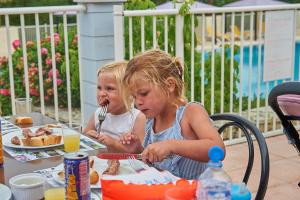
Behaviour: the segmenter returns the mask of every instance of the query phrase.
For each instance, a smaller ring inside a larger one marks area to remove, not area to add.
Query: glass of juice
[[[45,191],[44,195],[44,199],[47,200],[65,200],[65,188],[61,187],[62,188],[52,188]]]
[[[80,133],[78,131],[71,129],[67,127],[63,127],[62,130],[64,145],[64,151],[69,153],[70,152],[75,152],[79,151],[80,147]]]

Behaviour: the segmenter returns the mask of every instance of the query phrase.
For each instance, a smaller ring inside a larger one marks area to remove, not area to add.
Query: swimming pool
[[[266,84],[263,80],[263,66],[264,52],[264,48],[262,44],[261,49],[261,62],[260,77],[258,77],[258,48],[259,49],[257,45],[253,45],[252,50],[252,87],[251,89],[252,99],[254,96],[258,96],[257,92],[258,84],[258,78],[260,79],[260,95],[261,97],[265,97],[266,93]],[[250,51],[250,47],[246,45],[243,49],[243,65],[242,84],[243,82],[242,89],[242,95],[244,96],[248,96],[249,86],[248,88],[249,82],[249,70],[250,64],[249,66],[250,58],[249,60]],[[294,73],[294,80],[299,80],[299,67],[300,47],[300,43],[296,43],[295,48],[295,52]],[[240,50],[239,53],[234,56],[234,59],[238,62],[240,62]],[[271,81],[270,83],[269,81],[269,92],[274,86],[275,82]],[[237,88],[238,86],[238,90],[240,90],[240,87],[238,82]],[[282,82],[282,80],[281,79],[278,83]],[[238,91],[238,97],[240,92],[241,91]]]

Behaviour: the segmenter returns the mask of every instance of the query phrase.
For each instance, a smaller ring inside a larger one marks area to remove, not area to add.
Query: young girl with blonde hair
[[[198,103],[187,103],[183,94],[184,85],[183,82],[183,68],[179,60],[160,50],[151,50],[140,54],[131,59],[128,63],[123,81],[127,91],[133,96],[136,107],[147,117],[145,128],[145,132],[135,132],[135,135],[131,134],[127,134],[122,137],[120,142],[125,145],[131,145],[135,142],[136,152],[142,152],[142,157],[144,161],[153,163],[156,167],[164,170],[168,170],[176,176],[188,179],[195,179],[205,170],[208,159],[208,151],[212,146],[217,145],[225,150],[224,144],[216,129],[214,128],[204,107]]]
[[[110,151],[127,151],[124,146],[119,143],[119,139],[122,134],[132,132],[139,132],[144,131],[145,117],[140,111],[132,107],[132,96],[123,95],[122,91],[122,81],[127,63],[126,61],[120,61],[118,62],[110,63],[100,68],[97,73],[97,101],[100,106],[108,106],[106,116],[100,127],[98,116],[101,109],[100,107],[95,111],[89,120],[87,126],[82,132],[99,140],[98,141],[107,146]],[[130,104],[131,106],[125,106]]]

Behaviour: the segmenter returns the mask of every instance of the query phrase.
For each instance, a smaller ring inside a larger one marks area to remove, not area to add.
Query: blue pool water
[[[258,78],[260,78],[260,95],[261,97],[265,97],[266,91],[266,84],[263,80],[263,66],[264,52],[264,48],[265,47],[261,46],[261,68],[260,77],[258,77],[258,46],[253,46],[252,49],[253,56],[252,59],[252,89],[251,95],[252,93],[252,98],[259,95],[257,95],[258,82]],[[249,82],[249,61],[250,49],[248,46],[243,48],[244,57],[243,63],[244,61],[242,79],[243,83],[242,88],[242,95],[244,96],[248,96],[249,90],[249,86],[248,88]],[[299,80],[299,67],[300,47],[300,43],[296,43],[295,47],[295,51],[294,72],[294,80]],[[238,62],[240,62],[240,51],[239,53],[235,55],[234,59]],[[274,81],[270,81],[272,82],[269,82],[269,92],[274,86]],[[239,91],[239,82],[237,86],[238,88]],[[282,80],[281,79],[278,83],[282,82]],[[239,92],[238,90],[238,96],[239,94],[240,90]]]

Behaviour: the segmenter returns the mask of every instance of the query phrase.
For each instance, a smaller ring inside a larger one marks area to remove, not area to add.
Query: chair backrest
[[[289,143],[293,145],[300,154],[300,141],[299,134],[292,122],[294,120],[300,120],[300,82],[285,82],[274,87],[271,91],[269,95],[268,101],[269,105],[278,116],[282,124],[284,131],[283,131],[286,135],[289,141]]]
[[[249,152],[247,167],[242,181],[247,184],[252,170],[254,158],[254,150],[253,139],[256,139],[259,149],[261,164],[261,173],[257,193],[255,199],[263,199],[265,195],[267,188],[269,177],[269,155],[267,146],[264,137],[257,127],[254,124],[240,116],[232,114],[215,114],[210,117],[218,127],[218,131],[221,135],[228,127],[234,127],[240,129],[242,133],[244,133],[246,139],[248,144],[248,154]]]

